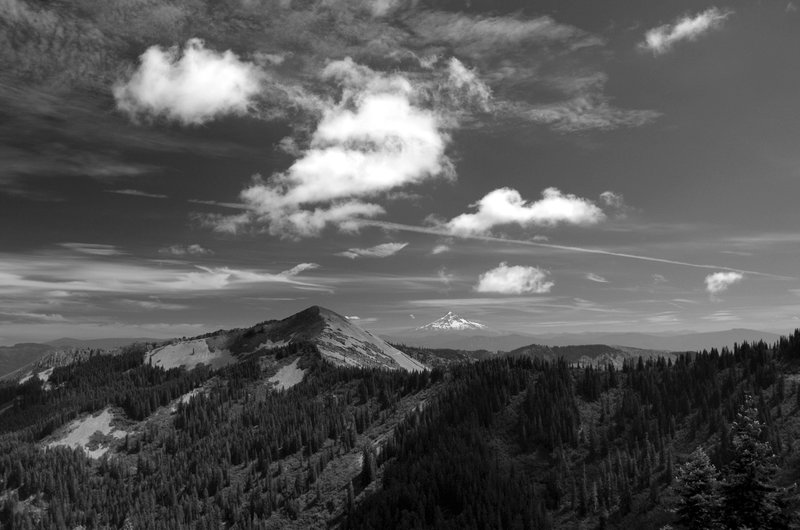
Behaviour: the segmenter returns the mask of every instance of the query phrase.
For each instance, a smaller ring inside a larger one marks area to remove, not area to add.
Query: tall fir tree
[[[760,439],[763,429],[753,397],[748,395],[731,428],[731,444],[732,458],[725,470],[725,480],[723,485],[725,522],[729,528],[766,529],[786,528],[779,505],[778,492],[770,482],[777,469],[774,462],[775,456],[769,443]]]
[[[719,473],[703,449],[699,447],[691,455],[686,463],[679,467],[673,488],[679,498],[676,511],[678,515],[678,522],[686,528],[693,530],[707,530],[724,528],[721,522],[721,515],[722,499],[720,490]]]

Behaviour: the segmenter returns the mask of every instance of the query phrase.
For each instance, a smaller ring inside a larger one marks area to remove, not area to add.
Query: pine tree
[[[679,497],[676,511],[679,517],[678,521],[688,529],[704,530],[722,527],[720,523],[720,510],[722,503],[720,492],[719,473],[701,446],[695,450],[685,464],[679,467],[673,488]]]
[[[730,528],[772,529],[781,527],[781,519],[776,490],[771,484],[771,479],[776,470],[773,451],[769,443],[761,441],[762,425],[758,418],[758,411],[752,397],[748,395],[732,427],[732,440],[731,445],[732,459],[725,470],[726,474],[723,490],[725,498],[724,509],[726,523]]]
[[[366,443],[362,449],[362,461],[361,482],[364,487],[368,485],[377,477],[377,467],[375,451],[370,443]]]

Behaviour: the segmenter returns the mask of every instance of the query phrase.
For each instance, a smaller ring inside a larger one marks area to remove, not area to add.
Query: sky
[[[434,320],[450,310],[494,328],[535,334],[589,331],[706,331],[745,327],[786,333],[800,325],[800,149],[800,69],[793,55],[800,47],[800,5],[782,1],[675,1],[299,0],[78,0],[45,2],[2,0],[0,15],[0,345],[59,338],[188,336],[287,316],[314,304],[328,307],[379,333],[396,334]]]

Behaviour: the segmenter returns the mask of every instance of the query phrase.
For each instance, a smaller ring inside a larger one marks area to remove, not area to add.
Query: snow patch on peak
[[[454,331],[477,330],[487,329],[487,325],[466,319],[458,315],[450,310],[446,315],[432,322],[417,328],[418,331]]]

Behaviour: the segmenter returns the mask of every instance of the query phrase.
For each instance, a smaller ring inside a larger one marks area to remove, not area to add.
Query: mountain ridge
[[[235,362],[238,358],[263,351],[303,342],[312,343],[325,360],[335,365],[368,368],[401,369],[408,371],[427,370],[425,366],[343,316],[329,309],[315,305],[280,320],[263,321],[247,328],[223,330],[183,340],[176,341],[148,352],[147,359],[155,365],[165,367],[193,367],[199,364],[209,364],[214,368]]]
[[[770,343],[777,341],[781,336],[775,333],[743,328],[735,328],[728,330],[705,332],[692,332],[673,334],[658,334],[634,332],[593,332],[533,335],[512,333],[494,335],[476,334],[439,333],[435,334],[411,333],[398,334],[384,337],[390,342],[418,347],[470,350],[508,351],[531,345],[558,346],[574,346],[600,344],[648,350],[671,351],[700,351],[704,349],[728,347],[745,342],[756,342],[760,340]]]

